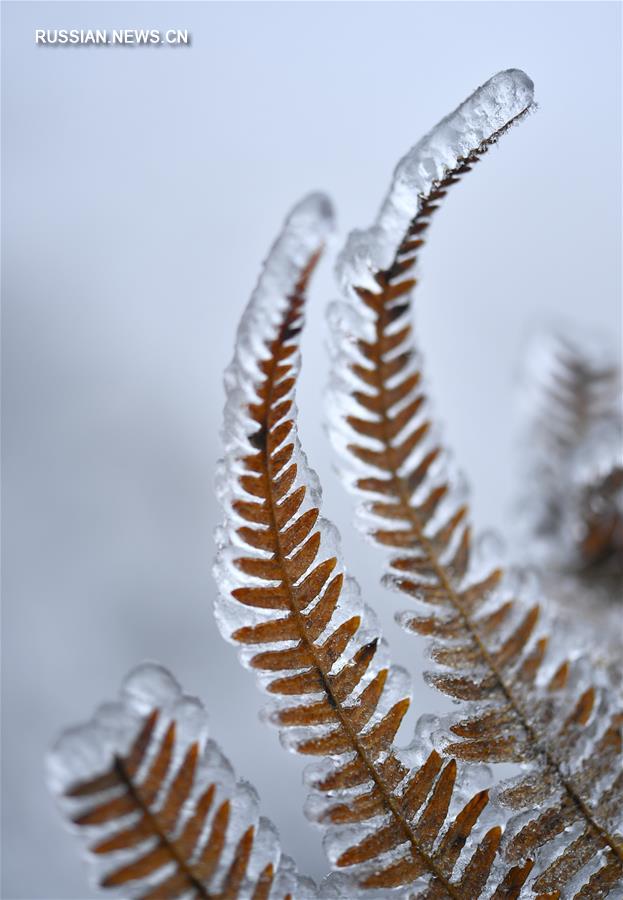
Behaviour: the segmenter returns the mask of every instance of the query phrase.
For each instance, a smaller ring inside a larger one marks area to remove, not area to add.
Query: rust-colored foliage
[[[230,593],[238,605],[275,613],[257,624],[235,628],[231,639],[250,646],[270,645],[250,657],[250,667],[270,675],[264,683],[269,693],[285,699],[272,716],[283,729],[298,728],[294,749],[303,754],[335,758],[331,766],[315,781],[316,790],[331,799],[320,818],[325,825],[362,825],[361,838],[336,854],[337,868],[358,867],[352,887],[390,889],[429,875],[430,885],[423,897],[477,898],[488,880],[502,834],[497,826],[484,835],[459,877],[453,877],[459,856],[489,798],[486,790],[479,792],[452,818],[448,818],[457,772],[455,761],[444,763],[434,750],[420,768],[409,772],[393,748],[394,737],[410,703],[401,698],[381,714],[389,668],[376,666],[377,640],[360,640],[361,615],[343,616],[335,626],[344,580],[335,556],[324,557],[318,507],[309,503],[306,467],[302,464],[293,415],[293,400],[305,288],[319,254],[316,250],[304,266],[258,361],[260,376],[253,386],[255,399],[247,405],[249,451],[236,461],[238,488],[230,507],[238,521],[232,566],[245,577]],[[497,889],[495,898],[517,898],[532,864],[512,868]],[[403,851],[387,860],[384,855],[401,847]]]
[[[536,808],[535,817],[505,844],[508,860],[522,860],[565,831],[579,835],[536,880],[536,890],[562,890],[589,859],[600,856],[602,865],[577,896],[600,897],[623,877],[623,855],[620,837],[612,833],[609,824],[621,802],[621,777],[615,778],[621,743],[619,720],[607,718],[590,686],[579,698],[571,685],[567,694],[570,666],[563,663],[545,689],[538,685],[548,644],[547,636],[536,640],[539,606],[525,610],[513,600],[494,602],[503,573],[496,569],[475,581],[469,576],[472,542],[465,505],[448,509],[449,483],[437,473],[441,449],[429,442],[430,423],[424,416],[426,399],[421,392],[410,319],[414,264],[432,215],[450,187],[476,163],[500,133],[462,160],[423,198],[389,269],[373,273],[377,290],[351,285],[356,300],[373,313],[374,339],[357,341],[360,360],[350,366],[355,385],[350,393],[360,412],[346,418],[352,438],[348,447],[359,476],[354,487],[363,498],[373,540],[390,550],[390,584],[430,608],[430,613],[408,616],[407,627],[416,633],[433,637],[432,658],[444,668],[429,677],[438,688],[457,700],[482,702],[467,718],[451,727],[456,738],[444,748],[449,755],[468,761],[533,763],[539,774],[502,793],[500,799],[513,809]],[[576,764],[585,736],[601,733],[589,757]]]
[[[74,825],[87,828],[105,827],[107,835],[90,845],[90,852],[100,857],[128,850],[131,855],[101,878],[101,888],[136,887],[136,883],[148,882],[166,868],[169,875],[131,895],[145,900],[162,900],[179,897],[211,898],[215,900],[235,900],[247,876],[247,868],[254,841],[254,827],[249,827],[238,841],[233,858],[218,888],[210,888],[226,843],[231,810],[230,799],[216,801],[216,783],[205,784],[195,801],[191,818],[183,817],[184,807],[196,786],[200,749],[198,742],[191,744],[177,767],[173,766],[176,737],[176,723],[172,720],[161,739],[154,737],[160,712],[153,710],[145,719],[143,725],[127,755],[115,756],[110,769],[88,780],[75,783],[66,792],[67,799],[85,802],[79,814],[73,818]],[[274,876],[273,865],[268,863],[252,887],[251,900],[268,900]]]

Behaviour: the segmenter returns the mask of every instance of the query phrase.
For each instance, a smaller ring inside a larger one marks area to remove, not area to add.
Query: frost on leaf
[[[306,812],[326,829],[325,846],[337,872],[327,889],[342,898],[357,896],[362,889],[385,897],[390,889],[420,887],[429,898],[478,898],[490,881],[499,885],[498,897],[516,897],[531,868],[530,861],[506,871],[494,865],[502,833],[489,817],[487,792],[452,761],[443,762],[423,733],[408,750],[398,751],[393,740],[409,705],[407,674],[387,662],[374,617],[360,602],[357,585],[343,573],[336,530],[319,515],[320,489],[297,438],[294,393],[300,363],[299,344],[307,286],[329,226],[328,202],[315,196],[294,209],[272,251],[239,328],[234,359],[226,375],[225,456],[219,475],[219,491],[226,517],[217,537],[219,547],[215,571],[221,591],[216,614],[224,636],[239,646],[243,662],[256,673],[265,691],[274,699],[266,715],[279,729],[287,748],[319,760],[308,772],[311,795]]]
[[[48,758],[48,781],[66,817],[83,838],[96,885],[141,900],[163,900],[167,898],[218,898],[222,900],[267,900],[317,896],[312,882],[297,875],[292,862],[281,854],[274,825],[259,816],[256,794],[249,785],[236,781],[231,765],[208,736],[206,711],[198,700],[184,695],[169,671],[155,664],[144,664],[133,671],[123,683],[120,702],[102,706],[89,723],[65,732]]]
[[[330,415],[332,438],[342,460],[345,481],[359,499],[359,518],[371,539],[386,550],[389,560],[385,582],[411,598],[413,607],[400,618],[406,629],[431,638],[431,656],[436,665],[427,680],[465,706],[462,716],[451,719],[437,737],[445,753],[466,761],[523,763],[525,772],[499,792],[498,800],[516,814],[503,840],[507,858],[515,863],[538,854],[531,878],[541,892],[577,888],[586,896],[607,896],[594,886],[618,884],[623,878],[621,831],[620,719],[616,710],[617,690],[607,674],[580,657],[567,661],[565,634],[523,590],[514,597],[512,580],[474,546],[465,507],[430,418],[411,322],[414,266],[433,214],[451,186],[470,170],[508,127],[525,116],[533,104],[532,84],[525,74],[512,69],[494,76],[417,144],[398,165],[388,195],[372,228],[351,235],[336,267],[344,298],[329,309],[333,364]]]

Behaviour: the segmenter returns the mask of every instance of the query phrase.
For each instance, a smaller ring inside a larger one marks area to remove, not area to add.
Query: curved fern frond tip
[[[493,76],[421,139],[397,164],[390,188],[373,226],[365,231],[353,231],[338,259],[336,270],[339,283],[346,292],[356,288],[379,292],[376,274],[396,265],[396,255],[413,254],[421,245],[423,233],[428,226],[427,220],[450,186],[461,178],[509,128],[520,121],[535,108],[533,82],[523,71],[510,69]]]
[[[48,782],[69,822],[84,841],[94,882],[99,888],[142,900],[189,897],[216,900],[280,900],[317,897],[313,882],[298,876],[290,859],[281,855],[276,830],[269,821],[259,816],[256,795],[247,784],[236,781],[232,768],[215,743],[208,738],[207,717],[199,700],[184,695],[172,675],[163,667],[149,663],[136,668],[123,683],[120,702],[101,707],[91,722],[65,732],[48,758]]]
[[[235,354],[226,379],[226,416],[228,441],[219,476],[219,492],[225,511],[215,570],[221,593],[215,609],[223,636],[238,646],[243,662],[256,673],[264,690],[274,698],[267,717],[280,729],[283,743],[290,750],[322,760],[309,769],[308,779],[313,791],[306,812],[327,830],[324,842],[333,866],[343,872],[339,897],[356,897],[363,891],[427,886],[431,898],[479,897],[490,880],[500,874],[499,897],[517,897],[531,864],[514,867],[509,873],[493,869],[502,831],[491,822],[486,834],[488,793],[483,788],[469,798],[463,789],[465,782],[453,761],[445,763],[423,738],[407,751],[398,750],[393,741],[409,705],[409,681],[405,672],[388,664],[373,615],[361,604],[355,582],[344,576],[336,530],[320,517],[320,490],[298,440],[294,394],[300,362],[299,343],[307,283],[322,239],[316,232],[296,246],[306,245],[295,264],[281,248],[292,246],[289,218],[284,236],[278,240],[240,324]],[[266,289],[266,271],[280,291]]]
[[[605,673],[595,673],[586,661],[566,662],[561,636],[542,626],[545,618],[539,606],[508,595],[502,570],[484,569],[474,550],[465,503],[456,499],[444,454],[432,428],[411,322],[412,272],[432,216],[451,185],[462,177],[510,125],[522,118],[532,107],[532,84],[522,72],[510,71],[494,77],[419,142],[399,164],[374,227],[350,236],[336,271],[346,298],[330,308],[330,331],[334,340],[330,420],[333,441],[346,464],[345,481],[359,498],[361,518],[371,539],[390,555],[386,582],[412,599],[416,610],[401,617],[408,630],[432,638],[431,655],[438,667],[427,678],[442,691],[467,705],[467,712],[440,737],[445,753],[466,761],[522,763],[530,770],[497,797],[513,810],[533,810],[514,821],[518,833],[504,840],[508,860],[516,862],[538,852],[542,871],[531,876],[539,890],[563,890],[576,883],[592,897],[596,885],[618,884],[623,878],[623,856],[620,839],[621,779],[614,747],[620,747],[620,722],[615,706],[618,692]],[[545,863],[547,852],[555,858]]]

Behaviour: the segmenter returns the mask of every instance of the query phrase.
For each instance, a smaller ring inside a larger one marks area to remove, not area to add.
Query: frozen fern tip
[[[464,161],[485,146],[495,142],[504,131],[530,111],[534,102],[534,84],[522,70],[510,69],[494,75],[414,145],[397,165],[390,188],[373,226],[365,231],[353,230],[338,260],[336,269],[339,282],[346,290],[354,284],[377,291],[372,273],[388,268],[411,222],[419,212],[423,198],[428,197],[435,185],[441,182]]]
[[[301,267],[305,266],[311,256],[321,250],[327,238],[333,230],[335,221],[333,206],[328,196],[321,192],[312,192],[301,199],[292,209],[286,219],[281,233],[273,245],[265,264],[264,277],[271,274],[286,280],[292,275],[298,276]]]

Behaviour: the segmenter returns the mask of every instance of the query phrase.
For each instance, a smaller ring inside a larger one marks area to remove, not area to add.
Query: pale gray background
[[[300,868],[317,877],[325,870],[319,835],[303,820],[302,760],[284,755],[274,732],[256,721],[263,699],[217,632],[212,616],[212,532],[220,517],[213,490],[223,396],[220,376],[231,354],[234,329],[266,251],[291,203],[311,188],[327,189],[339,208],[340,236],[372,219],[398,156],[482,81],[501,68],[522,67],[534,78],[540,111],[508,136],[448,199],[423,257],[416,315],[437,408],[447,425],[447,437],[471,478],[477,524],[504,528],[515,487],[512,468],[514,383],[525,340],[535,327],[562,317],[620,338],[620,7],[614,3],[529,3],[267,3],[3,4],[4,421],[3,898],[84,898],[91,896],[73,838],[65,832],[43,781],[43,753],[62,727],[86,719],[97,702],[113,696],[125,671],[143,658],[158,658],[208,704],[213,730],[240,773],[254,782]],[[302,438],[325,486],[327,514],[341,526],[348,563],[379,610],[396,660],[421,673],[421,644],[399,633],[392,614],[406,604],[376,586],[380,557],[351,532],[351,504],[336,480],[322,428],[319,391],[327,376],[323,308],[335,294],[328,260],[313,285],[300,394]],[[34,46],[34,27],[190,27],[193,48],[43,48]],[[419,713],[446,706],[417,679],[414,708]]]

